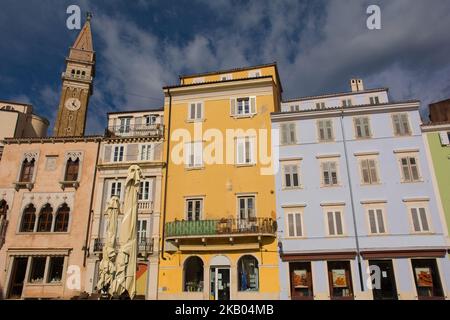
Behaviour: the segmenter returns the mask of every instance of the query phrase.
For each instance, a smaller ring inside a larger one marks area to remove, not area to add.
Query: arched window
[[[27,159],[25,159],[22,164],[20,179],[20,182],[32,182],[34,170],[35,163],[35,159],[33,159],[30,161]]]
[[[53,217],[53,210],[49,203],[47,204],[41,209],[40,214],[38,220],[37,232],[51,232],[51,229]]]
[[[184,291],[189,292],[203,292],[204,276],[204,269],[203,262],[200,258],[196,256],[192,256],[187,259],[184,264]]]
[[[258,262],[256,258],[249,255],[247,255],[240,258],[238,262],[238,277],[239,291],[259,291],[259,273]]]
[[[84,72],[83,70],[81,74],[83,79],[84,77],[85,79],[86,74],[85,70]]]
[[[6,216],[8,208],[7,202],[5,200],[1,200],[3,201],[0,201],[0,220],[3,216],[4,219],[6,219]]]
[[[23,213],[20,230],[20,232],[33,232],[34,230],[35,223],[36,217],[36,209],[33,204],[29,204],[25,209]]]
[[[68,159],[66,166],[65,179],[64,181],[76,181],[78,180],[79,164],[79,159],[77,158],[74,162],[72,159]]]
[[[58,210],[56,214],[54,230],[54,232],[67,232],[68,228],[68,224],[70,215],[70,209],[67,204],[63,204]]]

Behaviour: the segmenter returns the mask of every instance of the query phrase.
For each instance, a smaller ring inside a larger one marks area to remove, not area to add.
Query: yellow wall
[[[256,217],[276,219],[274,179],[274,175],[261,175],[259,164],[248,167],[238,167],[233,164],[205,164],[202,170],[187,170],[183,164],[176,165],[169,159],[169,167],[166,222],[185,219],[185,197],[194,196],[204,196],[203,219],[238,218],[236,193],[256,193]],[[215,255],[225,255],[231,260],[231,273],[232,299],[248,298],[253,299],[274,299],[278,297],[278,259],[276,238],[273,237],[259,249],[251,249],[236,251],[229,245],[222,245],[221,249],[208,252],[186,252],[166,253],[161,263],[159,278],[159,299],[174,299],[178,298],[189,299],[208,298],[209,283],[205,283],[204,294],[182,292],[183,263],[186,258],[192,255],[198,255],[204,262],[205,281],[209,268],[209,262]],[[204,121],[202,122],[203,132],[208,129],[219,129],[225,138],[225,129],[267,129],[268,137],[266,148],[270,151],[270,113],[278,109],[278,98],[274,96],[274,83],[270,80],[251,88],[227,88],[225,84],[222,89],[215,88],[210,91],[204,85],[191,87],[182,93],[172,92],[171,131],[181,128],[187,129],[194,136],[194,124],[187,121],[189,101],[204,101]],[[258,293],[246,293],[232,292],[237,290],[237,275],[235,267],[239,257],[250,254],[259,260],[259,278],[260,288]],[[237,119],[230,116],[230,97],[256,96],[257,115],[250,118]],[[165,113],[166,129],[168,124],[168,100],[166,97]],[[275,73],[275,67],[261,68],[264,73]],[[233,78],[240,77],[244,72],[233,73]],[[178,142],[171,141],[170,152]],[[213,245],[215,240],[208,240],[208,245]],[[257,240],[248,245],[257,246]],[[204,147],[210,143],[206,142]]]

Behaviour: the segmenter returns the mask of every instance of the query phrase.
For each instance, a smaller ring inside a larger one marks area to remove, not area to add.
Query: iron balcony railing
[[[106,137],[132,137],[136,136],[163,137],[164,133],[164,125],[160,124],[153,124],[149,125],[145,124],[141,124],[139,125],[121,125],[111,126],[107,128],[105,133]]]
[[[231,219],[209,220],[187,221],[175,221],[166,223],[165,228],[166,237],[178,237],[228,235],[259,234],[266,234],[275,235],[277,228],[276,221],[270,218],[251,218],[247,219]]]
[[[143,239],[138,239],[138,251],[139,253],[144,255],[148,255],[153,253],[153,242],[154,244],[153,238],[141,238]],[[102,238],[96,238],[94,241],[94,249],[93,247],[94,252],[98,253],[102,251],[105,244],[106,239]],[[118,251],[119,247],[118,239],[116,239],[115,249]]]

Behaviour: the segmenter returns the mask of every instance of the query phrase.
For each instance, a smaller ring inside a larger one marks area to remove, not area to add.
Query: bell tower
[[[95,54],[93,47],[90,21],[92,16],[89,12],[86,21],[75,42],[69,51],[69,55],[66,59],[66,69],[62,76],[62,88],[57,117],[54,128],[54,136],[64,137],[73,136],[83,136],[85,133],[87,110],[89,99],[93,92],[93,81],[95,74]]]

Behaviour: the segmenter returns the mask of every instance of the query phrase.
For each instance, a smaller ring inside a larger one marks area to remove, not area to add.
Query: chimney
[[[357,83],[358,91],[364,91],[364,89],[363,80],[361,79],[357,79]]]
[[[357,80],[355,79],[351,79],[350,81],[351,91],[353,92],[357,92],[358,90],[357,84]]]
[[[358,79],[354,78],[350,80],[351,91],[354,92],[363,91],[364,89],[363,81],[362,79]]]

